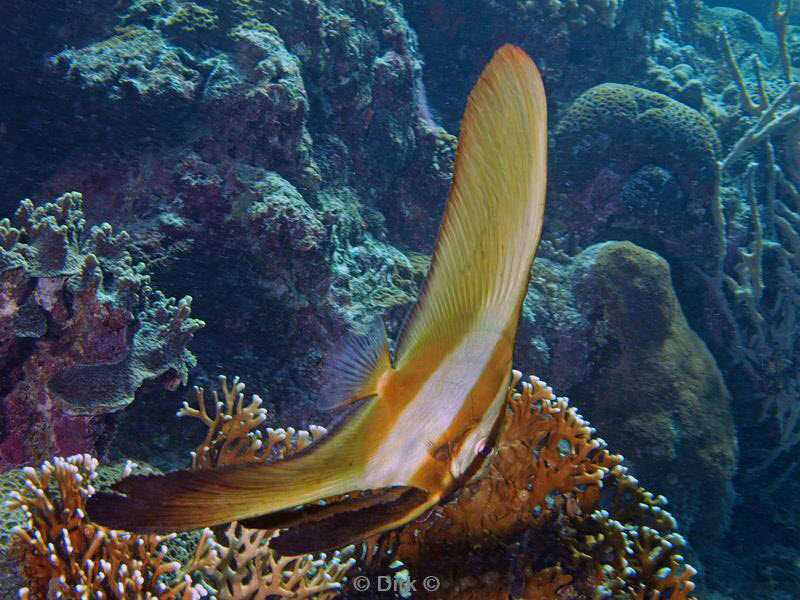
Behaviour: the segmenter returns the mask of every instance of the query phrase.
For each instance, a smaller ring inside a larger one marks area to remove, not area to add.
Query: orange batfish
[[[279,553],[292,555],[338,548],[411,521],[452,495],[486,466],[493,444],[501,429],[518,321],[542,227],[546,182],[546,99],[540,75],[531,59],[520,49],[507,44],[498,50],[470,93],[461,128],[454,175],[430,270],[419,298],[398,339],[393,366],[381,322],[363,337],[347,339],[332,364],[337,375],[325,404],[328,408],[351,405],[338,427],[305,450],[283,460],[200,470],[180,470],[161,476],[130,476],[88,500],[88,513],[93,521],[111,528],[141,533],[161,533],[194,529],[237,521],[251,528],[285,529],[269,543]]]

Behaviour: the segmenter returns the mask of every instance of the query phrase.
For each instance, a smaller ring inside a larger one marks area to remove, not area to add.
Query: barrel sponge
[[[561,184],[576,180],[589,182],[598,169],[605,166],[623,174],[632,173],[647,164],[659,165],[673,172],[689,195],[695,198],[709,196],[715,189],[717,161],[721,148],[716,131],[701,113],[667,96],[630,85],[607,83],[591,88],[575,99],[559,121],[556,130],[556,157],[561,159],[558,164],[564,174]]]

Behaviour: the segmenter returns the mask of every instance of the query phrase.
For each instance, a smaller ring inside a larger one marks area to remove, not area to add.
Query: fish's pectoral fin
[[[271,548],[283,555],[296,555],[334,550],[360,541],[372,535],[394,528],[408,522],[437,502],[427,491],[416,487],[399,486],[385,489],[366,497],[355,496],[327,505],[315,505],[307,508],[303,519],[299,518],[277,537],[270,541]],[[262,521],[260,517],[241,522],[248,527],[274,524],[269,515],[265,515],[266,519]]]
[[[387,334],[382,319],[376,318],[364,335],[347,334],[339,342],[338,346],[329,356],[325,364],[323,381],[327,383],[321,390],[322,395],[318,403],[319,408],[326,410],[348,405],[356,401],[376,393],[380,377],[391,368]]]

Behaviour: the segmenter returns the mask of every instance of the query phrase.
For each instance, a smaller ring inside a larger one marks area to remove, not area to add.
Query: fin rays
[[[89,517],[108,527],[144,534],[186,530],[238,520],[249,526],[289,528],[270,542],[282,554],[300,554],[337,548],[410,521],[452,489],[423,450],[410,466],[385,449],[435,446],[443,435],[459,440],[467,431],[462,421],[477,422],[490,410],[485,397],[494,398],[510,368],[511,349],[533,258],[540,235],[544,208],[547,146],[545,96],[537,69],[523,50],[507,45],[498,50],[470,94],[462,126],[454,176],[431,267],[418,300],[398,340],[396,372],[404,378],[382,377],[392,369],[385,329],[379,319],[364,336],[344,338],[340,352],[330,358],[326,370],[333,379],[320,406],[328,408],[350,405],[361,398],[368,398],[350,411],[340,427],[296,457],[264,464],[248,464],[201,471],[178,471],[162,476],[133,476],[113,486],[118,493],[101,492],[88,499]],[[354,497],[329,505],[313,504],[321,499],[367,488],[383,488],[373,496]],[[413,395],[435,376],[433,383],[454,392],[445,398],[436,393]],[[481,395],[459,387],[463,374],[477,374]],[[398,412],[404,416],[403,427],[392,427]],[[404,413],[392,409],[408,406],[415,410]],[[481,396],[474,406],[469,396]],[[403,369],[413,357],[413,368]]]
[[[327,410],[347,405],[375,393],[380,376],[391,368],[388,346],[388,340],[382,319],[378,318],[371,325],[365,335],[346,334],[339,342],[338,346],[329,357],[324,368],[323,379],[326,384],[318,404],[319,408]]]
[[[541,233],[545,196],[547,144],[546,129],[546,102],[541,79],[534,64],[524,52],[507,44],[499,49],[470,94],[462,125],[453,181],[429,273],[413,313],[402,332],[397,344],[397,367],[401,368],[414,349],[437,338],[473,328],[475,319],[483,319],[485,327],[501,332],[517,319],[527,285],[531,262]]]

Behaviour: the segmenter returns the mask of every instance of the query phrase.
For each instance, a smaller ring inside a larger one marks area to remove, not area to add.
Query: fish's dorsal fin
[[[514,334],[529,278],[531,262],[540,237],[544,210],[547,159],[546,100],[540,75],[531,59],[519,48],[507,44],[497,51],[470,94],[462,123],[454,174],[430,269],[418,301],[398,340],[395,366],[400,369],[417,348],[456,339],[477,327],[501,334]]]
[[[380,377],[391,368],[387,334],[382,319],[377,318],[371,324],[365,334],[361,335],[350,333],[344,336],[329,356],[325,364],[323,378],[324,384],[318,404],[319,409],[328,410],[344,406],[376,393]]]

